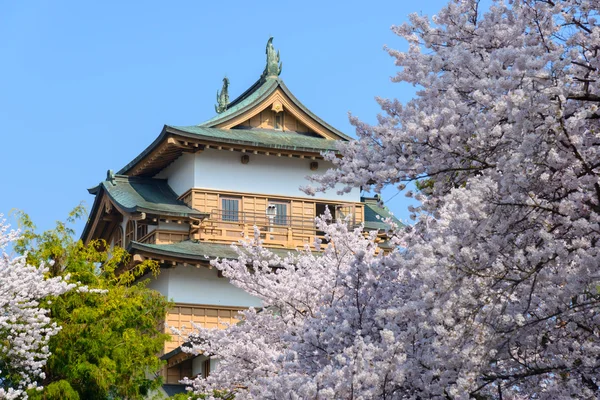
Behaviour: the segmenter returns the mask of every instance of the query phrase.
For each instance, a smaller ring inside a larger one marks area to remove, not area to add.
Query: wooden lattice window
[[[123,247],[123,230],[121,226],[116,226],[113,233],[113,246],[122,247]]]
[[[136,239],[135,236],[135,223],[132,219],[127,222],[125,234],[125,241],[124,246],[127,247],[131,241]]]
[[[138,222],[136,225],[137,225],[137,232],[136,236],[138,241],[142,239],[143,237],[147,235],[148,231],[148,225],[143,223]]]

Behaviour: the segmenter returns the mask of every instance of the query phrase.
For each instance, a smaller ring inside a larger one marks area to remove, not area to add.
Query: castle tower
[[[308,196],[298,188],[307,184],[306,175],[325,173],[333,165],[321,156],[324,151],[336,151],[336,142],[352,140],[318,117],[295,97],[280,78],[281,63],[270,38],[267,44],[267,64],[261,77],[241,95],[229,103],[228,78],[224,78],[222,90],[217,93],[216,116],[201,124],[189,126],[164,126],[159,136],[142,152],[116,174],[109,171],[106,180],[88,191],[96,197],[82,237],[86,243],[93,239],[105,239],[110,246],[122,246],[132,254],[134,262],[152,258],[160,263],[162,273],[149,284],[175,303],[167,316],[167,325],[188,328],[191,320],[208,328],[223,328],[222,322],[236,322],[236,311],[249,307],[261,307],[260,301],[229,283],[208,263],[215,258],[238,258],[229,245],[253,233],[253,226],[259,227],[264,245],[283,255],[312,243],[322,234],[316,229],[314,219],[328,208],[335,217],[351,216],[351,224],[364,224],[366,230],[379,230],[383,239],[385,226],[378,217],[389,217],[387,210],[379,207],[376,200],[361,198],[358,188],[341,196],[334,191]],[[181,351],[181,342],[174,337],[165,347],[163,357],[168,363],[163,372],[166,384],[177,384],[181,378],[209,374],[216,361],[203,356],[194,357]]]

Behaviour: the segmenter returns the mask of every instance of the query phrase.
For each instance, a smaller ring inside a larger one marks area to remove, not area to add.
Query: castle
[[[358,188],[341,196],[334,191],[309,196],[298,189],[307,183],[306,175],[325,173],[333,165],[322,157],[322,152],[336,151],[336,142],[353,140],[319,118],[293,95],[280,78],[281,63],[270,38],[267,44],[267,62],[263,73],[255,83],[230,103],[228,90],[229,82],[225,77],[221,91],[217,93],[216,115],[202,124],[190,126],[164,126],[159,136],[143,151],[117,173],[109,171],[105,180],[88,191],[96,197],[81,239],[86,243],[93,239],[105,239],[110,246],[122,246],[130,252],[133,262],[150,259],[159,261],[161,273],[148,285],[175,302],[166,319],[168,326],[190,326],[190,320],[210,328],[223,327],[223,322],[236,323],[236,311],[250,307],[261,307],[260,301],[234,286],[209,264],[210,260],[217,258],[237,258],[230,244],[253,234],[254,225],[259,228],[264,245],[281,254],[312,244],[322,233],[316,229],[314,219],[328,208],[335,217],[349,217],[352,224],[364,224],[366,230],[377,230],[384,239],[386,226],[380,219],[390,216],[386,209],[379,207],[375,199],[361,198]],[[162,357],[168,363],[163,372],[166,384],[177,384],[181,378],[209,374],[216,361],[182,352],[180,339],[174,337],[166,345]]]

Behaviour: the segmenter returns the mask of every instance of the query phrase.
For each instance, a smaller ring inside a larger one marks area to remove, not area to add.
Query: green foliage
[[[80,396],[71,386],[66,380],[61,380],[59,381],[50,383],[48,386],[44,387],[43,391],[31,390],[28,392],[30,400],[52,400],[56,399],[67,400],[80,400]]]
[[[170,400],[198,400],[204,398],[199,396],[201,395],[196,395],[190,392],[188,393],[180,393],[172,396],[167,399]]]
[[[433,179],[429,178],[427,179],[423,179],[415,181],[415,185],[417,189],[418,190],[426,193],[427,194],[432,190],[435,182]]]
[[[122,248],[113,248],[108,251],[105,241],[98,240],[85,245],[82,241],[73,239],[74,231],[68,225],[85,214],[83,207],[79,206],[71,212],[66,223],[58,222],[55,229],[38,234],[35,226],[25,213],[18,212],[22,236],[15,247],[15,251],[25,254],[31,264],[36,265],[43,261],[52,263],[49,274],[53,276],[69,274],[71,281],[85,284],[91,291],[72,291],[55,299],[47,306],[51,311],[51,317],[63,328],[50,342],[51,356],[46,366],[46,378],[43,384],[46,388],[40,395],[39,399],[54,399],[73,398],[73,390],[83,399],[98,399],[117,398],[138,399],[160,386],[161,380],[157,374],[163,362],[157,357],[169,336],[162,333],[162,325],[169,303],[161,294],[146,287],[149,280],[139,279],[148,271],[155,275],[160,271],[157,263],[149,261],[131,267],[131,256]]]

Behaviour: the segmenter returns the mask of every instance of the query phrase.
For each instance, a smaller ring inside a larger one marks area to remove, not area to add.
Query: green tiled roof
[[[244,145],[249,146],[314,153],[337,150],[336,141],[295,132],[284,132],[273,130],[247,129],[220,129],[214,127],[251,109],[269,96],[278,88],[282,90],[295,105],[315,121],[344,140],[353,140],[350,137],[337,130],[315,115],[296,98],[279,78],[269,78],[259,80],[235,100],[231,102],[228,109],[209,120],[199,125],[189,126],[169,126],[165,125],[160,135],[141,153],[117,173],[124,174],[128,173],[140,161],[154,150],[170,135],[176,135],[193,139],[202,139],[219,143]],[[168,164],[174,160],[170,159],[164,162]],[[147,174],[155,174],[157,171],[151,171]]]
[[[388,230],[388,225],[382,221],[390,216],[394,222],[403,227],[403,225],[397,218],[392,215],[387,207],[380,207],[376,198],[369,198],[361,197],[361,200],[364,204],[364,223],[365,229],[370,230]]]
[[[101,182],[98,186],[88,190],[92,194],[96,194],[103,190],[105,190],[110,198],[123,210],[129,212],[143,212],[163,215],[176,216],[191,216],[200,217],[205,215],[205,214],[191,208],[184,203],[178,200],[176,195],[169,186],[166,180],[160,179],[132,177],[115,175],[113,179]]]
[[[204,127],[213,127],[237,116],[250,109],[265,99],[270,95],[279,87],[292,101],[295,105],[325,128],[333,132],[346,140],[352,140],[350,137],[328,124],[313,113],[305,106],[293,95],[280,78],[266,78],[268,79],[258,81],[240,96],[231,102],[227,110],[204,122],[198,125]]]
[[[234,249],[229,244],[225,244],[187,240],[181,242],[169,244],[148,244],[136,242],[131,242],[130,246],[131,250],[136,250],[147,251],[154,254],[166,256],[181,257],[201,261],[206,261],[217,258],[230,259],[237,259],[238,255]],[[297,251],[290,249],[283,249],[271,248],[270,251],[281,257],[285,257],[290,253],[294,254]]]
[[[278,85],[278,79],[270,79],[263,81],[259,80],[253,84],[250,88],[237,98],[230,103],[227,110],[198,125],[200,126],[211,127],[228,120],[242,112],[243,112],[250,108],[264,99],[274,92]]]
[[[119,171],[118,174],[126,174],[144,158],[154,150],[170,135],[175,135],[186,138],[195,139],[201,139],[217,143],[242,145],[292,151],[296,151],[312,153],[319,153],[323,151],[336,151],[338,141],[304,135],[298,133],[264,130],[227,129],[211,128],[200,126],[185,126],[177,127],[165,125],[160,135],[143,151],[134,159]]]
[[[248,129],[226,129],[210,128],[199,126],[183,126],[177,127],[169,126],[173,129],[191,134],[198,138],[208,139],[229,144],[243,144],[252,146],[291,150],[322,151],[335,151],[337,141],[309,136],[297,133],[266,130]]]

